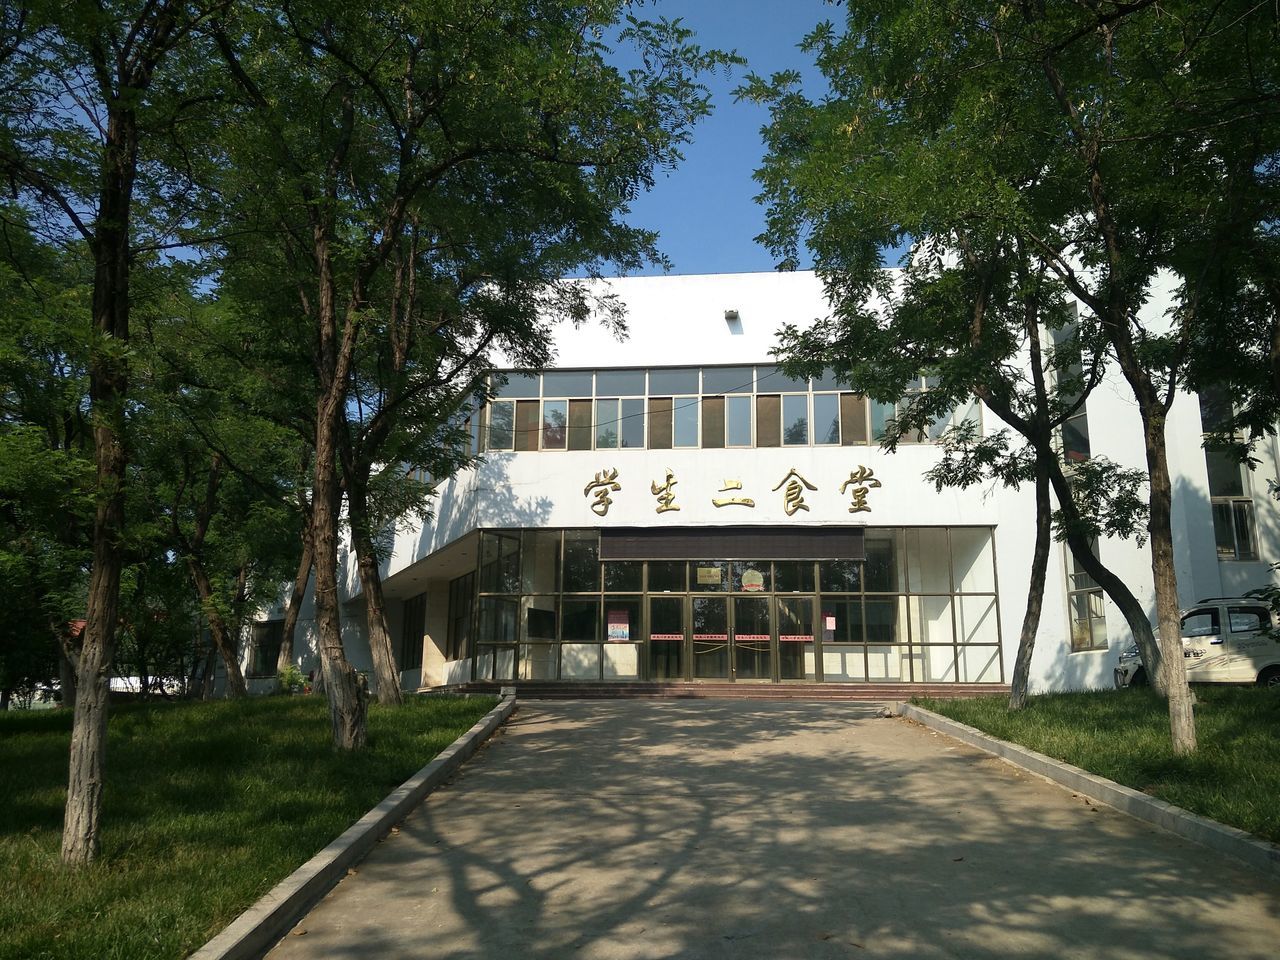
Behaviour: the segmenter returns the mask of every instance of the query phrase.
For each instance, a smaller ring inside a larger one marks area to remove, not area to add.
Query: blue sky
[[[806,86],[818,75],[809,57],[796,48],[804,36],[822,19],[839,22],[845,11],[822,0],[663,0],[640,7],[641,17],[681,18],[704,48],[734,50],[748,61],[747,66],[709,79],[715,111],[695,128],[694,142],[685,149],[686,161],[671,174],[659,174],[653,191],[636,199],[628,222],[660,231],[660,247],[671,261],[673,274],[767,271],[775,268],[770,253],[752,239],[764,229],[763,209],[752,200],[759,189],[751,177],[764,154],[759,130],[768,120],[767,109],[733,100],[732,92],[748,71],[767,76],[782,69],[798,69],[806,74]],[[662,273],[656,267],[642,273]]]

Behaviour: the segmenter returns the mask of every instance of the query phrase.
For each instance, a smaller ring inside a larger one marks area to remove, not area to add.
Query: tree
[[[1219,322],[1221,303],[1205,295],[1225,252],[1276,220],[1264,205],[1234,203],[1245,191],[1238,156],[1274,156],[1272,145],[1244,150],[1258,123],[1275,128],[1274,12],[1245,2],[1090,4],[935,4],[910,0],[882,0],[850,8],[844,34],[825,24],[805,41],[832,86],[832,96],[812,109],[812,124],[801,132],[778,128],[774,150],[814,158],[806,176],[791,184],[779,175],[765,185],[772,198],[769,235],[789,261],[803,229],[837,302],[862,292],[843,278],[849,265],[878,261],[880,244],[902,240],[906,233],[895,224],[862,229],[858,217],[875,213],[880,197],[864,194],[863,178],[883,186],[891,169],[899,178],[899,194],[937,192],[939,214],[916,235],[947,243],[955,233],[1014,236],[1024,251],[1084,308],[1130,387],[1143,421],[1152,566],[1173,745],[1180,754],[1195,749],[1194,724],[1181,649],[1164,424],[1198,334]],[[780,112],[809,110],[792,75],[781,75],[769,93]],[[1153,285],[1167,275],[1175,284],[1174,308],[1164,317],[1151,317],[1145,308]],[[892,153],[874,152],[887,139],[898,148]]]
[[[513,342],[546,340],[541,322],[517,307],[554,296],[580,318],[587,314],[587,294],[576,284],[555,285],[542,269],[553,263],[595,274],[604,260],[629,268],[657,255],[652,234],[621,222],[630,198],[651,182],[654,167],[674,163],[694,121],[708,109],[706,91],[695,82],[697,73],[728,61],[723,55],[702,53],[677,24],[628,21],[621,38],[638,46],[642,65],[625,74],[608,65],[601,37],[625,8],[622,3],[496,2],[481,10],[466,2],[415,2],[369,9],[319,0],[269,12],[246,11],[219,24],[217,43],[241,101],[239,134],[226,142],[228,170],[220,188],[249,237],[222,246],[229,276],[238,270],[296,293],[294,308],[275,322],[293,325],[289,336],[310,344],[314,450],[310,531],[321,655],[336,745],[356,749],[366,741],[361,681],[343,652],[339,619],[336,546],[341,494],[337,467],[360,342],[376,333],[396,255],[416,230],[425,254],[440,248],[445,259],[461,256],[469,276],[468,245],[479,244],[483,294],[508,305],[503,333]],[[491,244],[508,253],[505,261],[489,258]]]
[[[116,645],[127,483],[127,414],[132,267],[141,247],[162,244],[175,215],[182,220],[185,179],[159,162],[164,152],[156,146],[177,135],[187,114],[204,101],[181,80],[207,60],[189,53],[193,31],[208,11],[204,4],[175,1],[55,4],[36,0],[4,6],[0,18],[0,169],[42,234],[86,246],[94,266],[88,370],[96,480],[96,498],[85,630],[77,658],[77,684],[62,857],[71,866],[96,858],[100,822],[109,670]]]

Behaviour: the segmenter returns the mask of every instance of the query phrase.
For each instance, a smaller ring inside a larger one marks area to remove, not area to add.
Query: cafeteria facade
[[[875,441],[894,408],[855,395],[830,378],[787,378],[770,355],[783,322],[801,324],[828,311],[820,280],[811,272],[623,278],[606,283],[626,305],[629,336],[620,340],[601,326],[557,326],[553,364],[540,374],[510,371],[474,424],[478,464],[440,483],[430,523],[397,533],[383,568],[388,615],[406,690],[452,688],[475,681],[581,684],[1008,684],[1025,607],[1034,536],[1033,492],[992,483],[938,491],[923,474],[942,456],[935,439],[947,422],[888,454]],[[1252,472],[1203,449],[1202,400],[1188,393],[1177,397],[1168,420],[1175,554],[1183,607],[1208,596],[1235,596],[1269,581],[1269,562],[1280,554],[1280,514],[1265,481],[1280,475],[1271,438],[1256,453],[1262,463]],[[1133,641],[1124,620],[1061,544],[1053,546],[1030,681],[1032,692],[1108,686],[1117,654]],[[1101,456],[1139,469],[1144,463],[1139,415],[1122,379],[1109,374],[1059,438],[1068,457]],[[1098,555],[1155,615],[1149,552],[1131,540],[1103,539]],[[371,672],[355,558],[340,559],[345,647],[357,667]],[[276,606],[254,627],[244,660],[252,684],[269,686],[283,610]],[[298,622],[297,660],[304,671],[316,668],[314,610],[309,593]],[[1001,429],[999,421],[975,402],[952,415],[977,420],[985,434]]]

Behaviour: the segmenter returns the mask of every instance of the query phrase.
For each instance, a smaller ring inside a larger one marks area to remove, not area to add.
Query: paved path
[[[1280,958],[1280,885],[1242,865],[1106,809],[904,720],[875,718],[870,707],[844,703],[619,701],[521,704],[511,725],[390,837],[271,953],[273,960],[292,958],[547,958],[770,958],[1168,958]]]

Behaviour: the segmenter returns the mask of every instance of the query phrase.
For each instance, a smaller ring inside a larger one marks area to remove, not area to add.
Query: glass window
[[[698,368],[663,368],[649,370],[649,395],[654,396],[663,396],[679,394],[696,394],[700,392]]]
[[[600,602],[598,598],[591,599],[564,599],[561,604],[562,618],[562,641],[567,642],[599,642],[599,628]]]
[[[1218,557],[1222,560],[1257,560],[1254,512],[1252,499],[1214,499],[1211,506]]]
[[[823,592],[858,592],[861,588],[861,565],[858,561],[850,560],[827,560],[819,562],[819,571],[820,587]]]
[[[650,561],[648,565],[648,590],[653,593],[662,592],[682,592],[686,590],[686,564],[682,561]]]
[[[542,403],[542,448],[560,450],[566,448],[567,438],[568,412],[568,402],[564,400],[549,400]]]
[[[621,400],[620,430],[621,446],[625,448],[644,448],[644,398]]]
[[[1236,497],[1243,496],[1245,492],[1244,475],[1244,466],[1227,452],[1221,450],[1207,449],[1205,453],[1210,495],[1214,497]]]
[[[569,400],[568,449],[573,450],[592,450],[592,407],[593,401],[582,399]]]
[[[468,646],[470,641],[473,605],[475,592],[475,575],[473,571],[450,582],[447,614],[449,619],[447,638],[446,660],[458,660],[468,655]]]
[[[600,397],[643,396],[646,392],[645,385],[646,376],[644,370],[614,370],[610,371],[596,371],[596,395]]]
[[[1221,387],[1207,387],[1199,394],[1199,401],[1203,432],[1208,433],[1212,432],[1225,433],[1230,429],[1234,414],[1233,405],[1229,392]]]
[[[488,415],[488,435],[485,449],[494,450],[513,450],[515,418],[514,403],[510,401],[494,401],[489,404]]]
[[[823,643],[862,643],[864,639],[863,631],[862,602],[859,598],[833,597],[823,595],[820,600],[820,619]]]
[[[1068,605],[1071,622],[1071,650],[1076,651],[1104,649],[1108,644],[1105,610],[1105,598],[1102,590],[1085,570],[1076,555],[1068,547],[1067,552],[1067,569]],[[1091,541],[1090,549],[1096,557],[1097,546],[1096,541]]]
[[[528,594],[553,594],[559,589],[560,545],[560,532],[556,530],[524,530],[522,543],[521,584],[522,592]]]
[[[900,636],[899,617],[901,604],[899,599],[879,599],[867,598],[865,602],[865,615],[866,641],[871,644],[889,644],[905,641],[905,636]]]
[[[723,448],[725,444],[725,399],[721,397],[706,397],[702,399],[701,410],[701,444],[703,448]]]
[[[1255,544],[1253,504],[1251,500],[1236,500],[1232,503],[1236,549],[1236,559],[1245,560],[1253,560],[1257,558]]]
[[[500,398],[539,398],[539,383],[540,379],[538,375],[510,371],[495,374],[495,378],[498,382],[496,389],[496,396]],[[505,383],[500,382],[505,376]]]
[[[1191,637],[1215,636],[1220,634],[1219,614],[1216,608],[1194,610],[1183,616],[1181,622],[1181,633],[1183,637],[1193,638]]]
[[[525,634],[523,640],[537,642],[551,642],[557,640],[557,596],[534,596],[525,598],[527,606],[525,613]]]
[[[948,533],[947,528],[912,528],[906,531],[907,561],[909,577],[909,590],[914,593],[925,593],[942,594],[951,592]]]
[[[866,561],[865,566],[866,588],[867,592],[897,592],[903,579],[901,572],[902,542],[902,531],[895,532],[867,533],[865,543]]]
[[[620,438],[618,418],[619,410],[619,401],[615,399],[596,400],[596,448],[601,449],[610,449],[619,447]]]
[[[825,390],[836,391],[848,388],[847,378],[838,375],[828,367],[819,377],[812,379],[812,389],[816,390]]]
[[[952,559],[956,591],[963,593],[995,593],[994,554],[990,527],[955,527],[950,530]]]
[[[807,392],[808,388],[808,383],[806,379],[789,377],[778,366],[761,366],[756,368],[757,390],[781,393],[790,391]]]
[[[807,445],[809,441],[808,416],[808,395],[783,395],[782,402],[782,435],[784,445]]]
[[[815,588],[814,563],[810,561],[779,561],[774,563],[775,589],[779,592],[812,592]]]
[[[519,554],[520,534],[515,532],[509,533],[486,531],[481,534],[480,555],[480,591],[486,593],[517,593],[519,589]]]
[[[539,441],[541,433],[541,417],[539,400],[521,400],[516,402],[515,449],[519,451],[533,451],[539,449]]]
[[[872,400],[870,404],[871,426],[871,440],[878,442],[883,439],[888,430],[888,423],[896,417],[895,405],[891,403],[883,403]]]
[[[732,582],[732,590],[740,592],[772,592],[771,567],[769,561],[734,561],[731,566]]]
[[[721,368],[703,368],[703,394],[753,393],[753,371],[751,367],[723,367]]]
[[[580,592],[594,592],[600,590],[600,566],[598,556],[599,535],[594,531],[571,531],[565,531],[564,556],[564,570],[563,591],[567,593]]]
[[[479,601],[479,641],[485,643],[514,643],[516,639],[518,607],[518,600],[496,597],[482,597]]]
[[[727,581],[728,563],[721,561],[696,561],[691,564],[691,579],[690,588],[691,592],[722,592],[726,590],[728,585]]]
[[[698,447],[699,441],[699,398],[691,396],[673,398],[674,430],[674,446],[678,448]]]
[[[668,397],[650,397],[649,402],[648,419],[649,425],[648,449],[670,449],[672,445],[672,399]]]
[[[839,394],[841,430],[841,444],[846,445],[864,444],[868,442],[867,413],[866,398],[850,393]]]
[[[604,589],[608,591],[633,592],[638,592],[642,590],[643,561],[611,561],[604,563]]]
[[[781,409],[781,398],[777,395],[762,395],[756,397],[757,426],[756,433],[756,446],[761,448],[772,447],[777,447],[781,445],[780,413]]]
[[[1077,462],[1088,460],[1091,455],[1091,448],[1087,416],[1083,407],[1079,412],[1063,423],[1062,434],[1064,455],[1067,460]]]
[[[746,447],[752,445],[751,411],[752,405],[751,398],[747,396],[730,396],[725,398],[725,437],[726,445],[732,447]]]
[[[544,397],[580,398],[593,396],[593,374],[589,371],[552,371],[542,374],[542,391]]]
[[[1228,611],[1230,631],[1234,633],[1249,632],[1249,633],[1258,632],[1270,626],[1270,614],[1266,608],[1256,607],[1230,607]]]
[[[635,643],[641,641],[640,621],[641,597],[626,597],[606,596],[604,600],[605,620],[605,641],[611,643]]]
[[[813,399],[814,444],[823,445],[838,445],[841,441],[839,414],[839,396],[835,394],[814,394]]]

